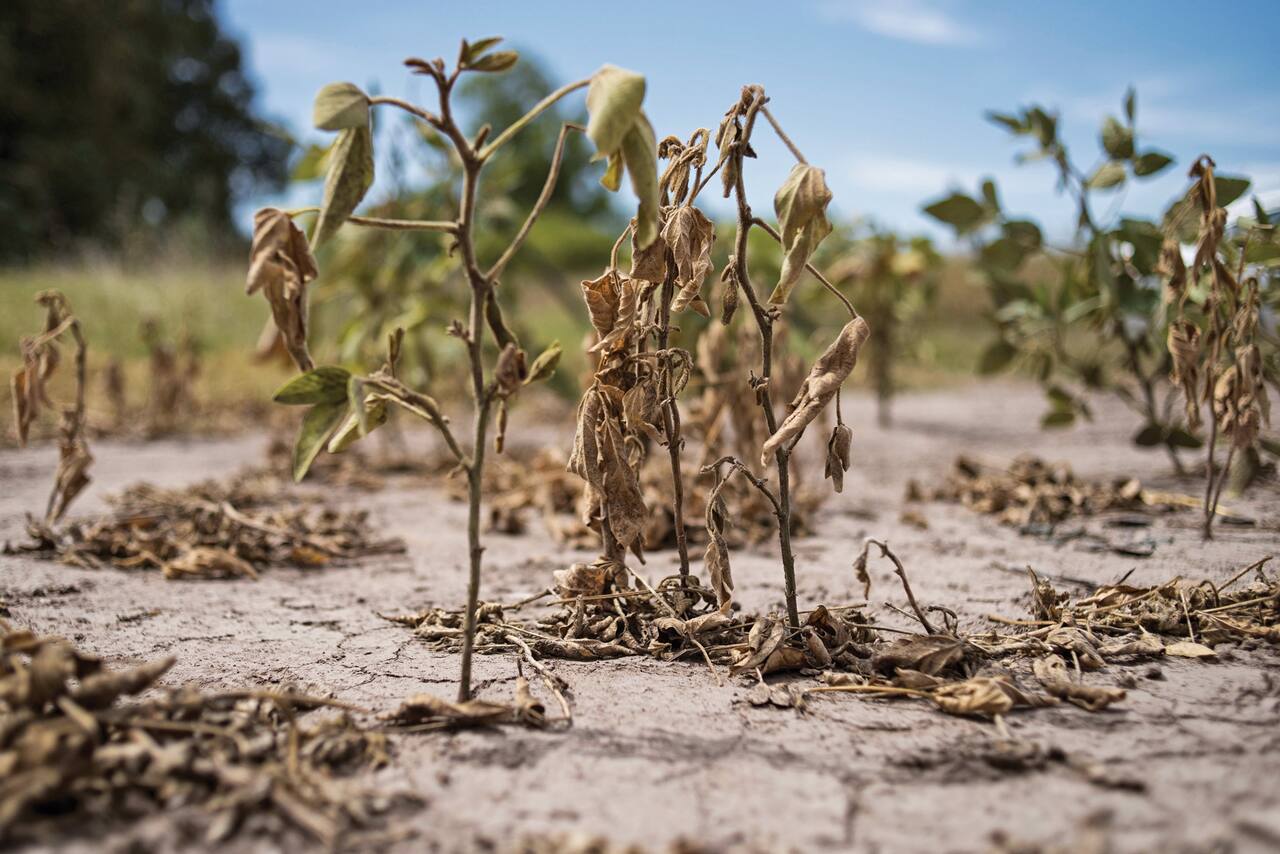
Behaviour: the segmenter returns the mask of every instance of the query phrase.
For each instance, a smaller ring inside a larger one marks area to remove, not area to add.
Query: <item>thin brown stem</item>
[[[848,312],[851,320],[859,316],[856,310],[848,298],[837,288],[810,262],[806,262],[805,268],[820,281],[820,283],[842,303]],[[775,229],[760,217],[753,217],[752,224],[762,229],[782,246],[782,239]]]
[[[790,151],[795,159],[801,164],[807,164],[808,162],[795,144],[783,130],[766,106],[762,104],[760,109],[777,135]]]
[[[527,126],[540,115],[564,97],[569,94],[590,84],[590,78],[585,78],[565,85],[546,96],[525,114],[486,145],[481,148],[476,156],[482,161],[487,161],[492,154]]]
[[[493,282],[499,278],[507,265],[521,248],[536,222],[550,202],[557,184],[568,134],[571,130],[586,131],[582,126],[574,123],[566,123],[562,126],[555,146],[549,171],[540,195],[512,242],[487,272],[486,278]]]
[[[895,565],[895,573],[899,576],[909,603],[916,617],[928,635],[938,634],[918,604],[911,587],[904,567],[901,561],[885,542],[869,538],[865,545],[876,545],[880,550],[882,557],[887,557]]]
[[[667,265],[667,275],[661,290],[658,311],[657,336],[661,362],[663,366],[661,374],[664,428],[666,434],[673,485],[673,503],[674,525],[680,575],[687,579],[690,572],[687,538],[683,514],[684,494],[681,460],[682,441],[680,416],[673,385],[673,369],[669,347],[671,305],[675,291],[676,266],[668,256]]]
[[[346,223],[357,226],[387,230],[410,231],[435,231],[447,233],[455,233],[457,229],[456,222],[446,221],[403,220],[399,219],[352,215],[347,218]],[[286,212],[288,216],[292,217],[319,212],[321,208],[313,206],[293,209]]]

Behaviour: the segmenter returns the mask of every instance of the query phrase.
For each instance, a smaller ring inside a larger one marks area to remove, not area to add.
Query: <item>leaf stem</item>
[[[540,115],[564,97],[569,94],[590,84],[590,78],[585,78],[565,85],[546,96],[524,115],[487,144],[482,147],[477,154],[478,159],[485,161],[503,145],[516,135]]]

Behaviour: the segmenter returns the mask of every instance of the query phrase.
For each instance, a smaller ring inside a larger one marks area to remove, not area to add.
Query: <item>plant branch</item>
[[[806,262],[805,268],[821,282],[825,288],[838,298],[849,313],[851,321],[859,316],[851,302],[843,293],[830,282],[826,276],[822,273],[810,262]],[[752,224],[762,229],[777,242],[782,245],[782,238],[772,226],[759,217],[752,217]]]
[[[435,231],[449,233],[457,233],[457,223],[452,221],[434,221],[408,220],[352,215],[347,218],[346,223],[358,226],[388,230],[407,231]],[[291,217],[320,212],[320,207],[304,207],[288,211],[287,215]]]
[[[572,129],[585,132],[585,128],[575,123],[566,122],[562,126],[555,146],[551,164],[545,183],[539,196],[512,242],[486,273],[486,278],[491,282],[496,281],[526,240],[536,222],[548,205],[554,193],[558,180],[568,134]]]
[[[801,164],[807,164],[808,162],[795,144],[783,130],[766,106],[762,104],[760,110],[764,115],[780,139],[790,151],[796,160]]]
[[[726,455],[702,467],[701,473],[710,473],[716,470],[723,464],[728,464],[744,478],[763,494],[773,507],[776,515],[781,518],[783,511],[778,499],[769,488],[766,479],[757,476],[742,462],[732,455]]]
[[[933,635],[938,633],[927,619],[918,604],[909,583],[904,566],[900,560],[885,542],[869,538],[865,542],[864,549],[871,545],[877,546],[880,550],[882,557],[887,557],[895,565],[895,572],[901,580],[910,605],[916,617],[921,623],[927,634]]]
[[[525,114],[486,145],[481,148],[477,155],[478,159],[485,161],[496,151],[544,112],[567,95],[590,84],[590,78],[585,78],[565,85],[546,96]]]

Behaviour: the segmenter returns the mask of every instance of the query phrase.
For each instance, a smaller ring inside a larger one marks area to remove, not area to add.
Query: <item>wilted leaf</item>
[[[657,164],[656,136],[647,118],[642,113],[622,140],[621,151],[626,169],[629,173],[633,190],[639,202],[636,218],[635,235],[637,245],[644,248],[652,244],[659,234],[660,204]]]
[[[597,152],[595,160],[611,155],[622,147],[624,137],[628,134],[640,116],[646,88],[644,75],[610,65],[605,65],[592,76],[586,99],[586,104],[589,116],[587,130],[587,135],[595,145]],[[656,145],[655,141],[655,178],[656,182]]]
[[[677,268],[676,291],[670,310],[674,313],[684,310],[700,293],[703,284],[712,267],[711,251],[715,236],[715,225],[697,208],[688,205],[677,208],[671,212],[661,233],[661,241],[670,249]]]
[[[776,305],[785,304],[810,257],[832,228],[826,216],[826,209],[833,196],[826,184],[823,170],[806,164],[796,164],[787,179],[777,192],[774,201],[775,212],[778,218],[784,255],[779,281],[770,297],[770,303]]]
[[[635,228],[631,236],[632,257],[630,271],[630,278],[657,284],[666,281],[666,258],[667,246],[663,239],[659,238],[643,248],[638,244]]]
[[[1006,714],[1014,707],[1014,700],[1007,695],[998,681],[988,677],[975,677],[962,682],[943,685],[932,692],[931,697],[938,708],[949,714],[964,716],[971,715],[989,717]]]
[[[348,403],[345,393],[340,401],[315,405],[305,414],[295,446],[293,457],[292,473],[295,481],[302,481],[317,456],[342,422],[348,411]]]
[[[1121,689],[1091,685],[1072,681],[1063,659],[1056,656],[1048,656],[1036,660],[1033,664],[1034,674],[1043,687],[1051,694],[1081,707],[1089,711],[1098,711],[1125,698],[1125,691]]]
[[[528,369],[528,375],[525,380],[526,384],[545,380],[550,378],[554,373],[562,355],[562,348],[559,341],[553,341],[543,352],[538,355]]]
[[[1164,651],[1166,655],[1177,657],[1205,659],[1217,657],[1215,651],[1211,648],[1202,644],[1189,641],[1180,641],[1165,646]]]
[[[332,237],[354,211],[371,185],[374,177],[373,143],[370,127],[364,126],[344,129],[340,132],[329,157],[329,168],[326,178],[320,213],[315,228],[313,244],[317,246]]]
[[[291,356],[301,370],[306,371],[313,367],[306,345],[308,311],[305,286],[319,275],[316,263],[303,233],[283,211],[269,208],[256,212],[254,220],[254,232],[246,284],[247,295],[261,290],[269,303],[275,325],[283,336]]]
[[[370,104],[368,96],[354,84],[345,82],[326,85],[320,90],[315,99],[313,111],[313,124],[318,130],[337,131],[355,128],[368,127],[370,123]]]
[[[879,672],[891,674],[899,667],[918,671],[929,676],[935,676],[963,659],[965,652],[964,642],[948,635],[922,635],[901,639],[876,652],[872,659],[872,667]]]
[[[798,438],[809,423],[813,421],[836,393],[855,366],[860,348],[869,336],[869,327],[860,316],[846,324],[836,339],[815,362],[792,403],[792,411],[762,447],[761,464],[767,467],[775,451],[786,443]]]
[[[836,425],[828,442],[824,477],[832,480],[835,493],[842,493],[844,473],[850,468],[850,456],[852,436],[852,430],[846,425],[842,423]]]
[[[1172,157],[1158,151],[1149,151],[1138,156],[1133,163],[1134,174],[1139,177],[1146,177],[1155,175],[1162,171],[1174,162]]]

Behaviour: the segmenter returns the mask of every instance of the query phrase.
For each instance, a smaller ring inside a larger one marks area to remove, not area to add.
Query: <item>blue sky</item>
[[[1248,173],[1267,203],[1280,203],[1280,98],[1275,88],[1280,66],[1280,2],[1237,2],[1218,12],[1205,3],[1121,0],[1062,3],[958,0],[794,0],[769,3],[673,2],[650,0],[628,6],[595,2],[345,0],[223,0],[222,14],[232,32],[243,38],[264,108],[304,139],[322,139],[308,128],[312,96],[325,82],[348,80],[406,97],[426,96],[422,80],[406,74],[400,63],[407,55],[454,58],[459,38],[502,34],[514,45],[537,51],[561,80],[583,78],[608,61],[648,76],[647,111],[659,136],[714,126],[743,83],[763,83],[772,100],[771,109],[810,161],[825,168],[839,214],[871,217],[901,230],[937,232],[919,211],[921,202],[956,186],[974,190],[982,175],[997,178],[1006,209],[1032,215],[1056,233],[1070,231],[1069,203],[1054,194],[1051,167],[1014,165],[1015,144],[981,114],[1035,101],[1060,111],[1074,158],[1086,169],[1095,161],[1098,125],[1107,112],[1119,115],[1126,86],[1138,88],[1138,140],[1175,155],[1178,165],[1115,200],[1114,209],[1151,214],[1182,190],[1186,166],[1201,152],[1211,152],[1223,173]],[[768,211],[773,191],[791,166],[787,154],[760,129],[759,163],[748,166],[754,206]]]

